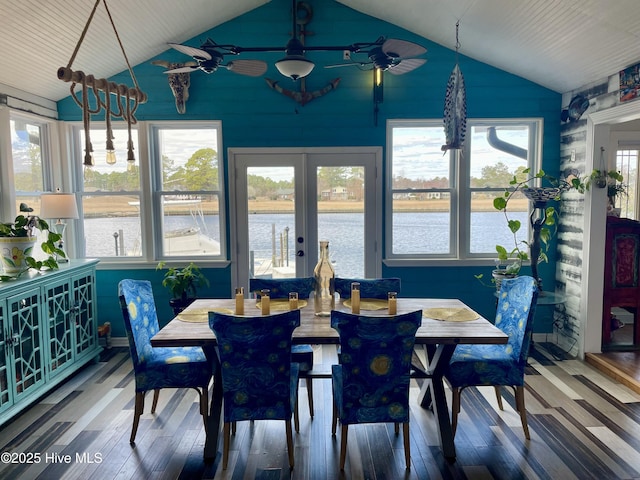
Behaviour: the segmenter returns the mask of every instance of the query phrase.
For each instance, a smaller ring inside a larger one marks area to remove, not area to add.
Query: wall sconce
[[[374,112],[374,125],[378,126],[377,125],[378,114],[379,110],[378,105],[383,102],[383,69],[375,67],[373,70],[374,79],[373,77],[373,90]]]
[[[68,256],[64,247],[64,236],[67,224],[62,220],[69,219],[79,219],[75,195],[73,194],[60,193],[59,188],[56,193],[45,193],[40,196],[41,203],[40,212],[40,217],[48,219],[55,220],[55,223],[50,224],[50,228],[53,228],[56,233],[60,234],[61,238],[57,247],[65,253],[65,258],[58,258],[57,262],[68,262]]]

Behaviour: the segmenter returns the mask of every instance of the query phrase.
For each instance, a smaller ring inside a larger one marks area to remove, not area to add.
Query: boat
[[[221,253],[220,243],[209,235],[207,229],[202,208],[202,203],[201,199],[164,199],[163,206],[168,207],[187,207],[189,216],[192,218],[193,225],[183,228],[173,229],[165,232],[163,240],[163,255],[168,256],[216,255]],[[141,240],[139,237],[133,248],[126,252],[127,256],[141,256]],[[127,202],[133,206],[139,207],[140,203],[137,201]]]

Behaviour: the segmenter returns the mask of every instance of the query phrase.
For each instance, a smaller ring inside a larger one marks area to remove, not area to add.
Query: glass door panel
[[[330,257],[337,276],[364,278],[365,255],[364,174],[365,168],[361,166],[350,167],[344,166],[318,166],[316,170],[317,190],[317,230],[318,240],[328,240]]]
[[[249,278],[284,278],[296,276],[295,248],[295,191],[294,167],[247,167],[247,214],[249,250]]]

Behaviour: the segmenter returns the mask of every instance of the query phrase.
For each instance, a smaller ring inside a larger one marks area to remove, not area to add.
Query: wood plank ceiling
[[[482,0],[404,0],[396,2],[385,0],[337,0],[343,4],[361,12],[390,22],[451,49],[455,48],[455,22],[460,19],[461,53],[533,81],[560,93],[566,93],[591,83],[602,81],[619,70],[640,61],[640,3],[636,0]],[[58,100],[68,95],[68,85],[56,80],[56,71],[61,66],[66,66],[94,4],[93,0],[0,0],[0,13],[3,23],[0,33],[0,83],[51,100]],[[266,0],[237,0],[233,2],[204,0],[161,1],[155,0],[109,0],[108,5],[130,61],[135,66],[166,50],[166,42],[181,42],[264,4]],[[108,77],[126,68],[104,8],[100,6],[74,63],[100,77]]]

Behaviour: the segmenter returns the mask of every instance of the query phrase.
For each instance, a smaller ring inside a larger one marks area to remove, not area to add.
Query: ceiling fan
[[[165,73],[181,73],[194,71],[199,69],[207,73],[214,73],[220,66],[240,74],[252,76],[260,76],[267,70],[267,63],[261,60],[233,60],[223,64],[225,55],[238,55],[244,52],[285,52],[285,57],[275,64],[278,70],[284,75],[296,80],[304,77],[312,71],[315,65],[311,60],[305,58],[305,51],[348,51],[352,53],[367,53],[369,61],[347,63],[327,66],[328,68],[354,65],[365,69],[370,65],[397,75],[409,72],[425,63],[426,59],[414,58],[425,53],[427,49],[418,44],[402,40],[379,37],[375,42],[363,42],[342,46],[305,46],[297,37],[297,0],[292,0],[293,23],[292,28],[293,36],[284,47],[247,47],[218,44],[209,38],[198,48],[169,42],[171,47],[195,59],[197,66],[187,66],[166,71]]]
[[[352,50],[355,54],[363,53],[368,56],[369,61],[355,61],[353,58],[351,62],[324,66],[327,68],[332,68],[350,66],[356,66],[362,69],[371,69],[376,68],[397,75],[403,74],[411,71],[426,63],[426,59],[417,57],[423,54],[428,50],[422,46],[412,42],[392,38],[388,39],[380,37],[376,42],[370,45],[370,50],[366,50],[367,47],[363,47],[356,50]]]

